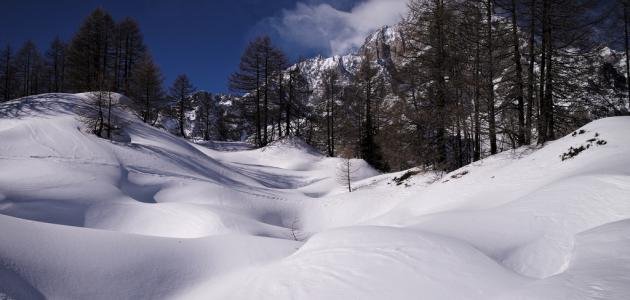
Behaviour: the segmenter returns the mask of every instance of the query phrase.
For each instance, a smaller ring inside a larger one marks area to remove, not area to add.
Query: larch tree
[[[149,53],[145,53],[136,63],[130,85],[131,89],[129,92],[134,104],[134,108],[137,113],[145,123],[152,124],[157,120],[157,114],[159,109],[164,105],[165,95],[163,87],[163,76],[159,68],[155,63]]]
[[[253,111],[255,131],[255,142],[258,146],[262,146],[261,102],[261,94],[263,67],[263,63],[258,48],[258,39],[249,43],[241,57],[238,70],[230,76],[229,83],[230,90],[243,95],[242,99],[246,101],[247,109]]]
[[[185,74],[180,74],[175,80],[169,90],[169,96],[172,102],[172,106],[174,114],[178,122],[179,133],[182,137],[186,137],[185,131],[187,118],[186,116],[187,112],[191,109],[191,97],[196,89]]]
[[[194,93],[193,102],[196,109],[196,122],[195,127],[196,131],[200,134],[202,138],[206,141],[210,140],[211,136],[211,128],[214,122],[216,122],[215,117],[215,111],[216,111],[214,95],[210,93],[204,91],[202,92]]]
[[[260,147],[265,146],[269,141],[269,125],[273,127],[272,104],[281,102],[278,91],[281,89],[277,86],[281,83],[279,72],[283,72],[286,67],[286,60],[284,54],[272,44],[270,37],[264,36],[257,38],[249,44],[242,55],[238,70],[231,75],[229,84],[232,91],[240,93],[244,95],[243,100],[250,102],[249,108],[253,106],[254,123],[256,128],[256,144]]]
[[[383,83],[378,79],[378,72],[371,64],[370,56],[364,55],[356,77],[356,82],[362,92],[364,106],[363,115],[363,125],[361,131],[361,138],[359,146],[361,157],[371,165],[380,170],[387,171],[389,167],[383,158],[381,149],[375,138],[376,134],[376,128],[374,122],[374,104],[378,97],[377,93],[378,85]]]
[[[91,91],[101,88],[111,89],[113,86],[113,77],[111,72],[114,60],[113,50],[114,40],[114,32],[115,24],[110,14],[101,8],[98,8],[87,17],[82,24],[79,30],[72,39],[69,45],[67,53],[67,82],[68,90],[78,92]],[[108,82],[108,86],[104,86],[103,82]]]
[[[49,48],[46,53],[46,63],[48,71],[50,75],[48,91],[58,93],[64,91],[64,84],[66,68],[66,58],[67,44],[62,41],[58,36],[52,42]]]
[[[0,91],[3,101],[7,101],[12,99],[15,95],[15,78],[14,57],[13,52],[9,44],[0,51]]]
[[[114,74],[115,90],[126,93],[132,89],[133,79],[133,73],[136,69],[135,66],[143,57],[146,51],[146,47],[143,40],[143,37],[138,24],[134,19],[128,17],[115,25],[115,48]]]
[[[325,92],[324,90],[325,106],[326,122],[327,138],[326,136],[327,152],[328,156],[333,157],[335,156],[335,129],[336,125],[335,120],[335,114],[337,103],[336,104],[337,99],[336,99],[340,89],[338,85],[338,75],[337,71],[333,69],[328,69],[324,74]]]
[[[17,53],[15,58],[16,72],[16,78],[20,85],[19,96],[26,96],[38,93],[40,89],[39,85],[42,74],[42,63],[41,56],[35,44],[29,40],[20,49]]]

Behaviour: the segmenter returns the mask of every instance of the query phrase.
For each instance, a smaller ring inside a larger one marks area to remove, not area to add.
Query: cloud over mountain
[[[304,47],[328,50],[333,55],[344,54],[361,45],[366,37],[370,32],[383,26],[397,23],[407,10],[407,0],[368,0],[356,4],[348,11],[338,9],[327,3],[310,3],[298,2],[293,9],[285,10],[279,16],[269,20],[271,26],[276,29],[282,38]]]

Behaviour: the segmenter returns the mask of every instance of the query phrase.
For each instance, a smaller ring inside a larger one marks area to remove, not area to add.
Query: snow
[[[85,102],[89,94],[44,94],[0,104],[0,273],[0,299],[418,299],[627,299],[630,293],[630,117],[607,118],[589,124],[574,133],[542,147],[525,147],[496,155],[445,175],[413,169],[415,174],[403,182],[398,181],[407,171],[381,175],[361,160],[351,160],[358,169],[351,194],[336,178],[340,158],[327,158],[297,138],[278,141],[258,150],[244,143],[213,142],[196,144],[144,124],[125,108],[115,109],[124,126],[124,134],[112,142],[88,134],[76,114],[86,109]],[[583,145],[586,149],[570,159],[561,160],[561,155]],[[600,146],[591,139],[607,141]]]

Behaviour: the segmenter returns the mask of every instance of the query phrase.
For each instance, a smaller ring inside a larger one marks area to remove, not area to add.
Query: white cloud
[[[397,23],[407,10],[407,0],[367,0],[355,5],[349,12],[338,10],[328,4],[306,4],[302,2],[298,2],[295,8],[290,10],[283,10],[281,16],[271,20],[271,23],[283,38],[299,44],[306,47],[322,49],[328,49],[331,54],[344,54],[361,45],[369,33],[385,25],[391,25]]]

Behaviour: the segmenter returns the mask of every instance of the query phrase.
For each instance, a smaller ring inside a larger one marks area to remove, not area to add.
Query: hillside
[[[123,107],[114,112],[124,123],[123,133],[112,142],[87,133],[77,114],[85,108],[86,94],[43,94],[0,104],[0,227],[0,298],[17,299],[472,299],[624,299],[630,297],[630,117],[606,118],[589,124],[567,136],[538,148],[524,147],[492,156],[446,175],[421,171],[380,174],[360,160],[354,160],[354,190],[351,194],[336,180],[340,158],[328,158],[298,139],[283,139],[258,150],[241,143],[212,142],[195,144],[145,124]]]

